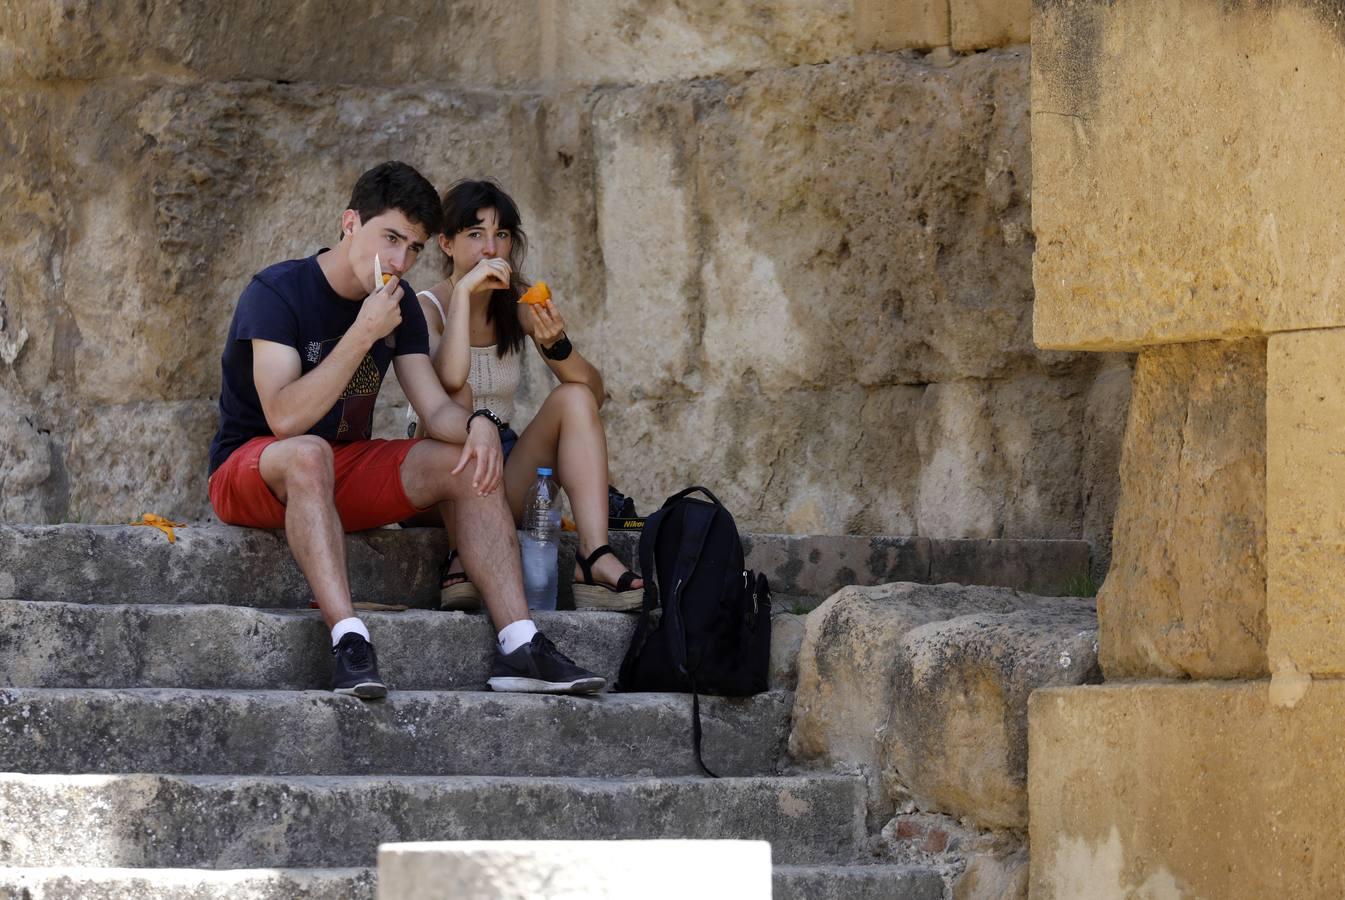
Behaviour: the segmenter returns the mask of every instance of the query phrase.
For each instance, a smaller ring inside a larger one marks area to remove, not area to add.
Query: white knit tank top
[[[506,353],[503,358],[498,357],[496,345],[484,347],[470,347],[470,364],[468,383],[472,387],[474,408],[487,408],[507,423],[511,423],[515,413],[515,397],[521,377],[521,354],[516,352]],[[446,328],[446,315],[440,300],[431,291],[422,291],[417,295],[427,297],[438,311],[441,321],[441,330]],[[416,418],[415,410],[408,406],[408,420],[414,422]]]

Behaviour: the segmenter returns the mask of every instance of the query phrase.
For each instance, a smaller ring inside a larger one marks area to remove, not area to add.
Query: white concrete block
[[[633,840],[625,841],[459,841],[383,844],[378,851],[378,900],[614,900],[639,897],[643,900],[710,900],[721,897],[739,900],[768,900],[771,896],[771,847],[766,841],[703,840]]]

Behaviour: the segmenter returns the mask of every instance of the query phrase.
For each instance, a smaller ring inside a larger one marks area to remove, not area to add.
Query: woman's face
[[[467,273],[483,259],[492,258],[512,259],[512,232],[498,225],[498,215],[495,208],[488,207],[477,210],[478,224],[457,232],[451,239],[441,235],[439,240],[442,251],[452,259],[455,278]]]

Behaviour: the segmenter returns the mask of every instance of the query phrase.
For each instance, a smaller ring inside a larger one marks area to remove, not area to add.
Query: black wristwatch
[[[566,360],[573,350],[572,344],[563,331],[561,337],[549,347],[539,345],[543,355],[549,359],[556,361]]]
[[[505,428],[505,424],[498,415],[486,408],[480,408],[471,413],[465,425],[465,430],[470,434],[470,428],[473,420],[478,417],[483,417],[489,419],[497,428],[501,430]]]

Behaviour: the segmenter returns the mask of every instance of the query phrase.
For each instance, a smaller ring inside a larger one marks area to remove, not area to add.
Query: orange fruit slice
[[[551,293],[547,285],[544,281],[539,280],[522,295],[518,302],[531,305],[539,305],[544,304],[551,299]]]

